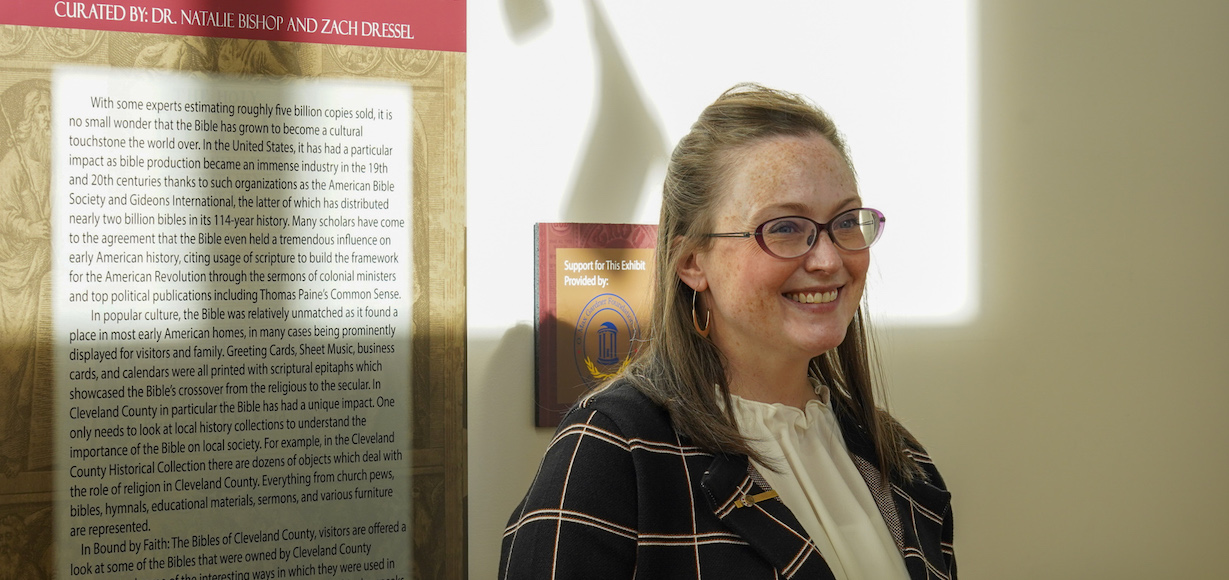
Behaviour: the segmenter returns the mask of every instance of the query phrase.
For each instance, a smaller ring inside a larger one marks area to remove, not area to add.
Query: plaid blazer
[[[673,429],[668,413],[627,383],[618,383],[583,401],[563,418],[528,492],[511,517],[503,537],[499,575],[500,579],[719,579],[833,579],[831,571],[802,526],[779,499],[758,500],[754,497],[769,488],[745,456],[713,455],[696,447]],[[912,580],[956,578],[950,496],[929,458],[919,450],[911,451],[931,478],[929,482],[881,484],[872,447],[862,431],[842,425],[848,445],[900,549]]]

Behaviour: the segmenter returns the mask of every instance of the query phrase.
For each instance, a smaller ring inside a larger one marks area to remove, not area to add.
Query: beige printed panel
[[[70,509],[53,505],[52,415],[54,407],[51,312],[50,182],[51,68],[61,64],[107,66],[298,78],[324,77],[378,79],[407,82],[413,87],[414,260],[412,442],[415,473],[432,474],[414,487],[415,531],[432,530],[429,537],[415,538],[415,576],[422,578],[463,578],[465,557],[464,304],[464,166],[465,54],[456,53],[12,26],[0,26],[0,213],[0,577],[28,580],[54,578],[53,509]]]

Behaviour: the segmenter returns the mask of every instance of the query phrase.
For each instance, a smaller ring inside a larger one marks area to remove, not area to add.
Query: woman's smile
[[[802,304],[825,304],[830,303],[836,300],[838,296],[838,290],[833,290],[829,291],[785,293],[786,298]]]

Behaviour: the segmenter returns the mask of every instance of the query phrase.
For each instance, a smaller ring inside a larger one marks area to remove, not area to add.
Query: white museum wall
[[[645,2],[502,0],[468,5],[468,303],[469,571],[472,578],[494,577],[505,520],[527,487],[552,431],[533,426],[533,223],[547,221],[655,221],[657,190],[666,153],[703,105],[737,80],[756,80],[808,94],[832,113],[850,138],[865,197],[893,204],[891,236],[926,253],[908,263],[908,289],[897,310],[880,313],[879,335],[893,411],[929,446],[954,493],[958,557],[963,575],[973,578],[1220,578],[1221,523],[1229,516],[1229,423],[1221,415],[1229,400],[1229,306],[1229,227],[1229,172],[1222,170],[1229,143],[1229,5],[1215,1],[1121,2],[1002,0],[931,14],[947,21],[969,18],[965,39],[938,34],[934,55],[969,45],[964,80],[921,76],[896,46],[906,37],[910,55],[924,51],[903,27],[868,32],[893,49],[839,35],[877,19],[799,1],[794,19],[757,13],[713,16],[712,3],[674,3],[687,11]],[[973,219],[964,249],[926,229],[925,210],[962,202]],[[826,35],[851,50],[823,61],[837,64],[857,53],[885,66],[829,66],[819,75],[806,43]],[[879,274],[870,299],[886,297],[894,275],[876,246]],[[964,115],[924,104],[935,92],[958,100]],[[898,129],[888,133],[858,107],[868,103]],[[899,22],[900,14],[881,1],[882,23]],[[704,39],[690,49],[669,36]],[[896,184],[913,175],[916,189]]]

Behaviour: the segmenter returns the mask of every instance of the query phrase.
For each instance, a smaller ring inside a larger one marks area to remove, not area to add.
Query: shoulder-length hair
[[[645,344],[621,376],[669,412],[676,429],[708,452],[746,455],[764,465],[771,465],[739,431],[732,409],[723,356],[712,342],[694,332],[691,310],[694,291],[680,279],[676,271],[683,257],[708,246],[721,185],[739,148],[769,137],[820,135],[829,141],[852,168],[844,141],[826,113],[801,96],[750,84],[740,84],[725,92],[704,111],[672,153],[664,184],[658,233],[652,310]],[[918,443],[876,403],[869,336],[863,311],[858,307],[841,345],[810,360],[810,374],[831,388],[833,407],[844,428],[863,431],[875,448],[881,472],[885,478],[913,479],[923,473],[905,449]]]

